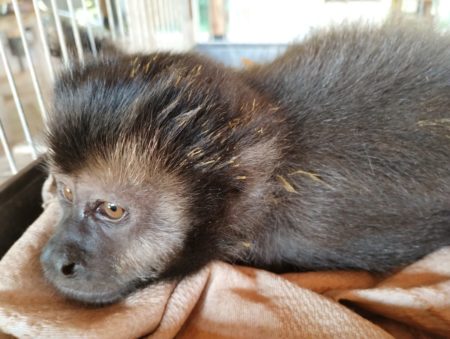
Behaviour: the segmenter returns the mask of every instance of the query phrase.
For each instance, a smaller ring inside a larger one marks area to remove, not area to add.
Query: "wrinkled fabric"
[[[363,272],[349,272],[345,271],[294,273],[279,275],[253,268],[232,265],[221,262],[213,262],[200,271],[177,282],[153,285],[136,292],[117,304],[99,308],[83,306],[63,298],[43,279],[39,262],[39,255],[59,217],[59,207],[49,190],[49,181],[44,188],[45,211],[24,234],[0,261],[0,332],[22,338],[135,338],[139,337],[158,338],[170,338],[176,336],[180,338],[335,338],[413,338],[450,337],[450,247],[439,250],[387,278]]]

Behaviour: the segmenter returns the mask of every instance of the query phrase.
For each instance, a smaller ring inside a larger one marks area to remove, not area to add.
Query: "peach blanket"
[[[318,272],[277,275],[261,270],[218,262],[212,263],[196,274],[175,283],[167,283],[148,287],[135,293],[122,302],[102,308],[89,308],[64,300],[42,278],[38,259],[40,250],[48,238],[58,217],[58,206],[51,194],[45,190],[46,210],[0,261],[0,332],[23,338],[134,338],[141,337],[162,338],[282,338],[407,338],[450,337],[450,248],[444,248],[389,277],[377,277],[364,272]]]

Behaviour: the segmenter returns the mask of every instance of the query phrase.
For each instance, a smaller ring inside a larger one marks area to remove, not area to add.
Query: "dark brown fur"
[[[450,242],[450,38],[428,30],[387,24],[381,28],[349,26],[313,34],[302,44],[293,46],[274,62],[242,71],[231,70],[195,54],[158,54],[109,57],[74,68],[62,76],[56,86],[54,112],[48,127],[50,167],[60,183],[71,186],[75,196],[73,204],[62,201],[64,214],[55,234],[43,252],[42,261],[46,276],[58,289],[70,297],[90,303],[113,302],[139,286],[155,281],[182,277],[195,271],[213,259],[237,262],[278,271],[290,270],[355,269],[383,272],[405,265]],[[127,211],[127,217],[113,224],[97,216],[95,201],[118,201]],[[61,274],[62,267],[74,263],[72,274]]]

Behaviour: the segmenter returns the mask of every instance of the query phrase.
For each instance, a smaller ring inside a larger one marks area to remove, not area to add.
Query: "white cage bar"
[[[17,22],[25,55],[27,62],[33,85],[36,95],[40,111],[44,120],[47,118],[47,114],[43,99],[42,92],[39,84],[34,66],[31,57],[28,44],[25,33],[25,31],[21,14],[20,9],[18,4],[18,0],[12,0],[13,7]]]
[[[72,30],[74,36],[75,44],[79,60],[82,63],[84,63],[84,53],[82,44],[79,30],[76,18],[72,0],[67,0],[67,4],[69,11],[70,18],[71,22]]]
[[[58,8],[56,2],[56,0],[50,0],[54,19],[60,48],[64,63],[67,67],[69,64],[69,55],[65,38],[65,35],[62,27],[61,20],[59,15]]]
[[[91,50],[94,56],[97,56],[97,49],[93,32],[91,24],[92,23],[88,21],[86,24],[86,29]],[[82,0],[81,2],[82,4],[82,8],[86,15],[88,13],[88,9],[86,5],[86,0]]]
[[[17,91],[16,85],[14,79],[3,44],[3,41],[0,41],[0,54],[9,85],[14,101],[18,114],[24,135],[27,143],[30,148],[33,160],[37,158],[37,153],[30,131],[29,127],[23,108],[20,98]]]
[[[116,0],[115,2],[115,6],[118,20],[118,24],[120,36],[121,38],[125,38],[126,37],[124,20],[123,17],[123,9],[121,5],[121,1],[120,0]]]
[[[111,0],[105,0],[106,4],[107,15],[110,33],[113,40],[116,40],[117,38],[116,28],[114,14],[112,7]]]
[[[0,121],[0,140],[7,159],[8,164],[12,175],[17,173],[17,167],[13,156],[11,150],[10,146],[7,139],[6,133],[1,120]]]
[[[50,77],[50,78],[53,82],[55,76],[54,73],[53,65],[51,60],[50,51],[46,35],[42,21],[42,17],[40,11],[39,5],[38,4],[38,0],[32,0],[38,28],[39,34],[43,49],[46,63],[47,63],[48,70]]]

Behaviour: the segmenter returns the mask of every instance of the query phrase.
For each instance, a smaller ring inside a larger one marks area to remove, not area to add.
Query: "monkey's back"
[[[383,270],[412,261],[441,246],[450,245],[450,38],[428,29],[387,24],[381,28],[352,26],[315,33],[302,44],[293,46],[283,55],[270,64],[244,72],[248,82],[279,105],[285,113],[286,125],[290,125],[290,132],[280,138],[284,143],[283,183],[294,189],[296,194],[273,193],[278,198],[266,225],[283,225],[275,237],[261,237],[261,245],[255,250],[257,262],[271,261],[275,266],[281,263],[290,263],[297,267],[318,268],[350,267]]]

